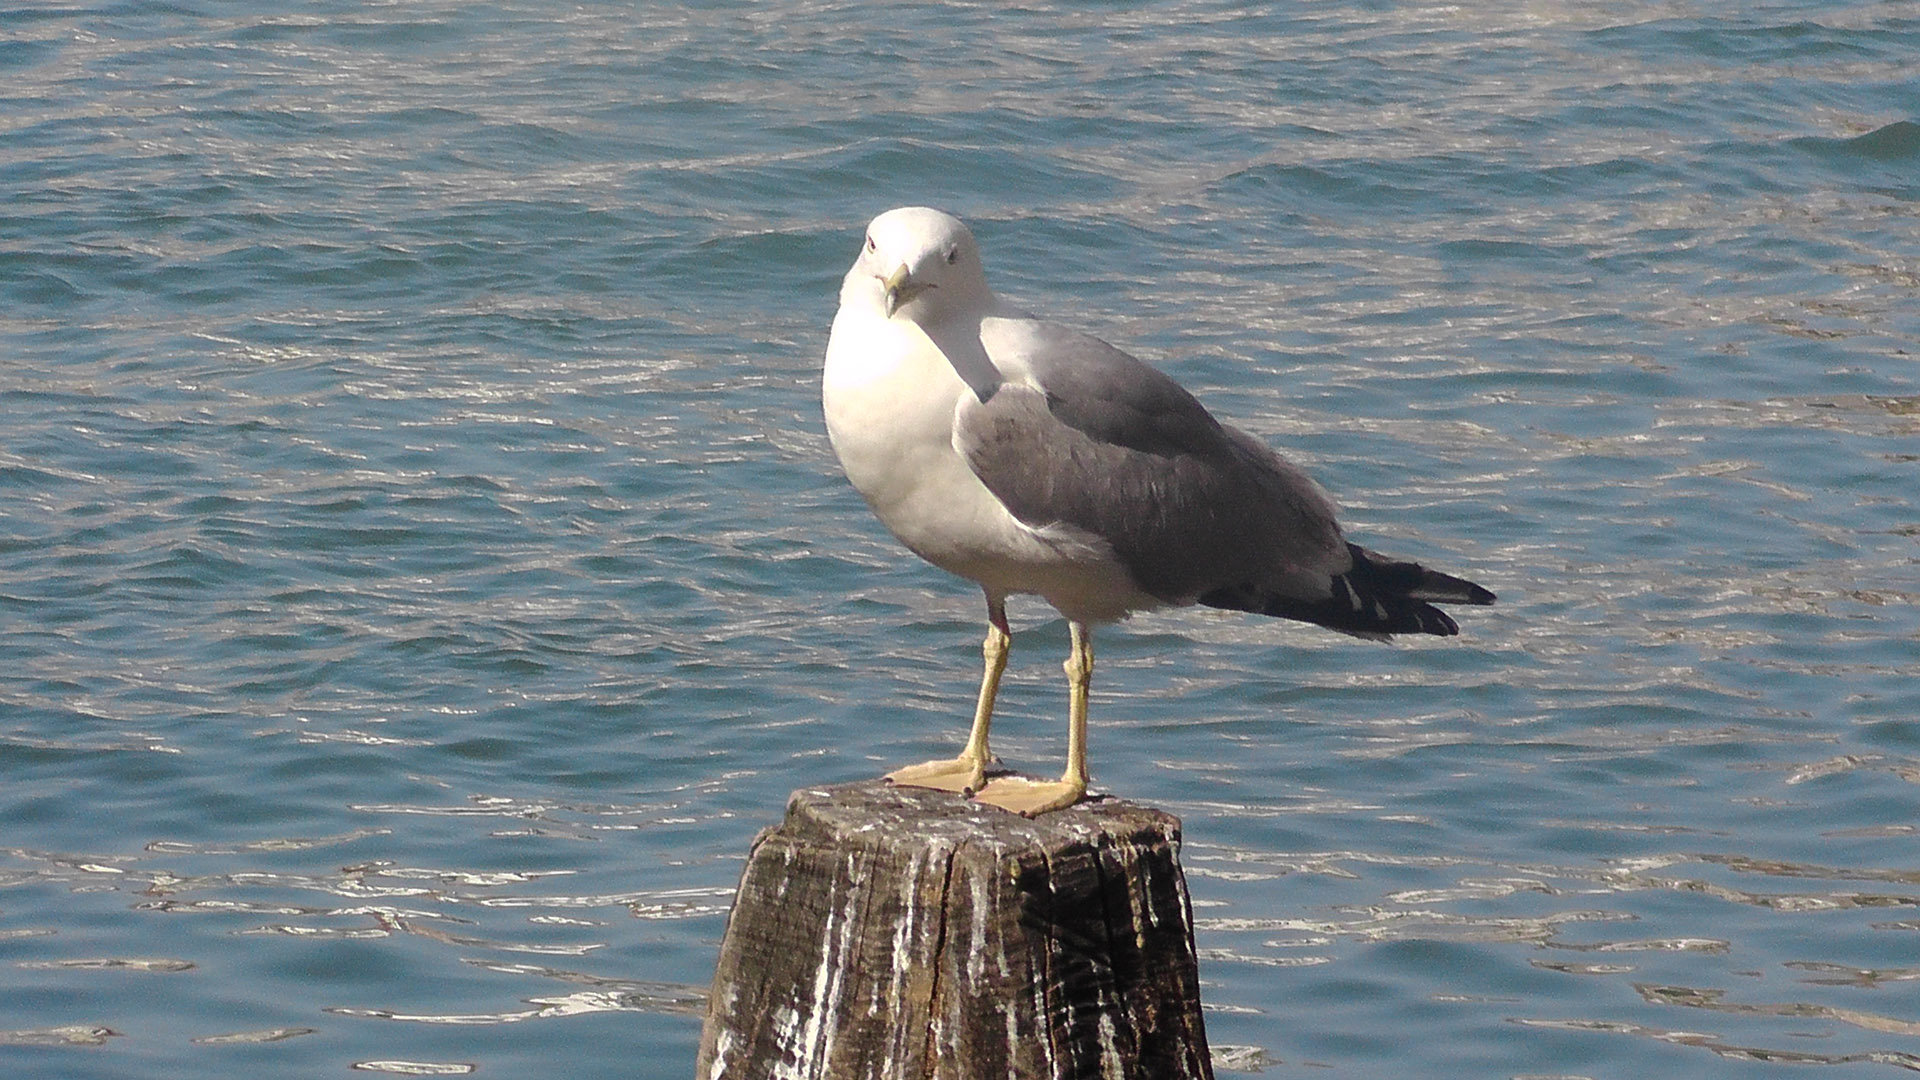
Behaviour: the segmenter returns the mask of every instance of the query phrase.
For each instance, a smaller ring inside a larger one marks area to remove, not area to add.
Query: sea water
[[[1920,1068],[1920,313],[1920,3],[1892,2],[982,5],[485,3],[78,3],[0,9],[0,1073],[10,1077],[689,1076],[719,938],[747,845],[798,786],[856,780],[957,747],[972,705],[984,611],[978,592],[900,550],[838,473],[818,413],[818,369],[839,282],[870,216],[901,203],[946,206],[972,222],[1002,294],[1143,356],[1312,471],[1341,503],[1353,538],[1484,582],[1501,603],[1459,613],[1462,636],[1383,646],[1225,612],[1156,612],[1098,634],[1091,749],[1096,788],[1180,814],[1210,1034],[1222,1076],[1762,1077],[1802,1063],[1861,1078]],[[1011,765],[1050,773],[1063,755],[1065,626],[1022,601],[995,747]]]

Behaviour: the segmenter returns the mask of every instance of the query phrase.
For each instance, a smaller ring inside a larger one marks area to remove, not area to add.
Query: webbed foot
[[[922,787],[971,795],[985,788],[985,761],[964,757],[959,757],[954,759],[931,761],[903,767],[886,774],[885,779],[896,785]]]
[[[1008,776],[995,778],[974,796],[974,801],[998,807],[1030,818],[1038,815],[1072,806],[1085,797],[1087,785],[1084,781],[1044,781]]]

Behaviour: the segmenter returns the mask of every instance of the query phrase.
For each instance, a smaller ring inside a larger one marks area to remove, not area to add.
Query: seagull
[[[1028,817],[1072,806],[1085,797],[1088,696],[1093,665],[1091,629],[1140,611],[1197,604],[1307,622],[1367,639],[1409,633],[1455,636],[1459,626],[1434,603],[1491,604],[1495,594],[1472,582],[1375,553],[1345,540],[1332,499],[1305,473],[1252,435],[1220,422],[1171,377],[1101,340],[1010,306],[991,291],[973,234],[960,219],[936,209],[903,206],[874,218],[843,284],[824,359],[823,406],[829,438],[847,477],[884,525],[915,555],[982,588],[988,609],[983,672],[969,738],[959,757],[903,767],[886,775],[895,784],[949,790]],[[1064,616],[1070,629],[1068,760],[1058,781],[988,774],[991,715],[1011,644],[1004,601],[1011,594],[1037,594]]]

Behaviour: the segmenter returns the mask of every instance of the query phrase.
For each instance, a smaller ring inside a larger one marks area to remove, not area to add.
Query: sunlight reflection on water
[[[0,554],[0,1071],[102,1078],[374,1072],[685,1076],[740,860],[795,786],[867,777],[957,739],[978,661],[979,597],[899,552],[838,475],[819,428],[816,373],[837,282],[864,220],[889,204],[926,200],[970,217],[1002,291],[1150,358],[1325,481],[1360,539],[1469,573],[1502,595],[1454,641],[1383,648],[1213,613],[1156,613],[1103,633],[1093,701],[1095,785],[1182,814],[1215,1064],[1224,1073],[1751,1076],[1770,1063],[1913,1070],[1914,794],[1920,779],[1920,566],[1911,479],[1920,427],[1915,4],[1680,6],[1626,0],[1584,6],[892,10],[884,25],[814,3],[702,11],[624,6],[319,5],[292,16],[133,7],[2,13],[0,333]],[[1063,627],[1018,603],[1001,753],[1034,768],[1059,758]]]

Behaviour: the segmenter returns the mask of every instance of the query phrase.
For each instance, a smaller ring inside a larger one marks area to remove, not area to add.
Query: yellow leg
[[[998,777],[976,795],[976,801],[1000,807],[1029,817],[1074,805],[1084,797],[1088,784],[1086,752],[1088,701],[1093,661],[1090,630],[1080,622],[1070,620],[1071,650],[1064,669],[1069,681],[1069,722],[1067,764],[1059,781],[1049,782],[1013,777]]]
[[[969,739],[960,756],[949,760],[938,760],[904,767],[887,774],[886,779],[896,784],[952,791],[970,795],[983,788],[985,768],[990,758],[989,733],[998,686],[1008,661],[1010,637],[1002,599],[988,595],[989,627],[982,647],[984,671]]]

